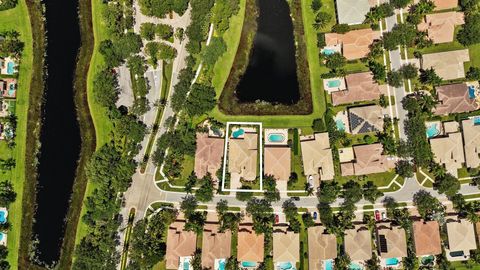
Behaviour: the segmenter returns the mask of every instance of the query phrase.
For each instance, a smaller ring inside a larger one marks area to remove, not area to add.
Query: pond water
[[[257,4],[259,9],[258,25],[248,66],[236,90],[236,94],[240,102],[253,102],[259,100],[275,103],[290,104],[296,103],[299,99],[299,89],[296,71],[295,51],[292,18],[291,20],[289,6],[285,0],[257,0]]]
[[[41,151],[38,170],[39,176],[37,190],[37,208],[33,230],[39,241],[38,248],[40,261],[49,264],[58,260],[64,231],[65,219],[68,208],[81,143],[73,96],[73,79],[77,53],[80,43],[79,23],[77,14],[78,2],[74,0],[70,1],[60,0],[44,0],[46,11],[46,23],[48,42],[46,59],[48,71],[48,76],[46,83],[45,102],[43,106],[43,124],[40,137],[41,145]]]

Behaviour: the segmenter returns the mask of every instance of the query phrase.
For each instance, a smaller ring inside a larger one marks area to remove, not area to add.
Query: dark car
[[[316,220],[318,215],[317,212],[313,212],[313,219]]]
[[[294,197],[290,197],[295,201],[299,201],[300,199],[300,197],[296,196]]]

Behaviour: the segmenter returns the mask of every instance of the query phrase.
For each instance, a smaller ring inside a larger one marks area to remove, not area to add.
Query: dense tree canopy
[[[112,71],[108,69],[104,69],[96,74],[95,75],[93,83],[93,91],[95,100],[102,106],[107,107],[114,106],[118,99],[119,92],[118,83],[116,75]]]
[[[139,3],[141,12],[146,15],[150,16],[154,16],[158,17],[163,18],[169,13],[173,11],[180,15],[184,14],[188,7],[189,0],[140,0]]]
[[[192,85],[190,93],[188,96],[185,104],[185,108],[188,114],[191,116],[201,115],[213,109],[216,103],[216,93],[213,87],[197,83]]]

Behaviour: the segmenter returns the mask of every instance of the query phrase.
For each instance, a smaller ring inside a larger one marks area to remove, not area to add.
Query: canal
[[[295,47],[292,18],[291,20],[289,5],[286,0],[257,0],[259,12],[257,32],[255,36],[252,50],[247,69],[236,89],[236,94],[240,102],[254,102],[259,100],[272,103],[293,104],[297,102],[300,97],[296,70],[297,71],[295,55],[296,50]]]
[[[79,3],[75,0],[44,0],[46,11],[46,24],[48,45],[46,51],[47,75],[46,86],[43,109],[43,124],[40,137],[41,145],[41,153],[39,157],[37,196],[37,206],[33,228],[33,232],[39,241],[37,246],[38,256],[41,262],[49,265],[58,260],[64,231],[66,214],[68,210],[70,197],[74,180],[77,160],[79,156],[81,141],[73,97],[73,81],[77,54],[80,44],[80,36],[77,9]]]

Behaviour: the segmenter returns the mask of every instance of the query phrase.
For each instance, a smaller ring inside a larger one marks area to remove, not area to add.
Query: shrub
[[[312,127],[315,132],[321,132],[325,131],[325,125],[323,121],[323,119],[319,118],[315,119],[313,121]]]
[[[346,33],[351,30],[350,29],[350,28],[348,24],[335,24],[332,28],[332,32],[342,34]]]

